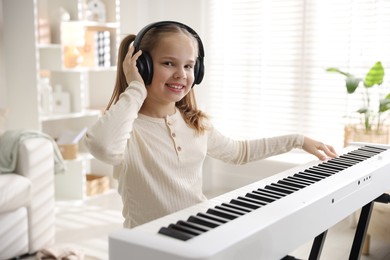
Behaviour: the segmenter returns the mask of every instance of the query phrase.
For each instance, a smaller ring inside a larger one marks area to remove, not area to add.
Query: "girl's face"
[[[153,78],[150,86],[147,86],[148,94],[148,99],[152,99],[162,105],[179,101],[190,91],[194,80],[194,68],[196,60],[195,58],[197,54],[197,47],[192,39],[188,36],[182,33],[170,33],[159,40],[155,48],[150,52],[153,62]]]

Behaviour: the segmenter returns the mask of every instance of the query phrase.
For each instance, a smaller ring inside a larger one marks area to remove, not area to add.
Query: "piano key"
[[[286,185],[288,185],[301,189],[309,185],[305,185],[292,181],[294,180],[283,179],[281,180],[279,180],[278,183]]]
[[[240,196],[236,198],[239,200],[241,200],[252,203],[262,206],[266,205],[267,204],[266,202],[262,202],[251,198]]]
[[[184,241],[186,241],[191,238],[195,236],[196,235],[189,234],[185,232],[183,232],[179,230],[173,229],[170,227],[162,227],[159,231],[160,234],[166,235],[170,237],[178,239]]]
[[[235,214],[221,209],[214,208],[211,208],[206,211],[209,214],[214,215],[225,218],[231,220],[236,218],[240,215],[239,214]]]
[[[287,195],[293,193],[294,191],[279,187],[276,186],[272,184],[268,185],[267,186],[266,184],[265,189],[268,189],[276,191],[283,193],[285,193]]]
[[[294,192],[299,190],[299,188],[295,187],[282,184],[278,183],[272,183],[271,185],[278,187]]]
[[[286,196],[286,194],[285,193],[281,193],[276,191],[268,190],[260,188],[252,192],[257,193],[263,194],[265,195],[279,199],[280,198]]]
[[[222,203],[221,205],[235,209],[242,211],[247,212],[247,213],[253,211],[253,209],[251,209],[244,207],[234,204],[226,203]]]
[[[277,199],[267,196],[259,194],[256,194],[255,191],[251,193],[247,193],[245,196],[260,200],[261,201],[265,201],[263,202],[269,203],[274,201],[277,200]]]
[[[192,235],[196,236],[201,234],[205,232],[202,232],[193,228],[191,228],[187,226],[180,224],[180,221],[179,221],[175,224],[170,224],[168,227],[168,228],[182,232],[187,233],[191,235]]]
[[[300,175],[304,175],[303,176],[312,178],[314,180],[318,181],[323,179],[327,177],[319,175],[317,175],[312,173],[304,172],[305,171],[297,173]]]
[[[202,225],[188,221],[179,220],[177,223],[179,225],[186,226],[193,229],[198,230],[203,233],[208,231],[212,229],[213,228],[211,228],[207,226]]]
[[[249,213],[244,211],[243,211],[231,208],[232,207],[227,207],[223,205],[218,205],[214,208],[219,209],[235,214],[239,215],[243,215],[247,213]]]
[[[241,200],[237,199],[233,199],[229,202],[232,204],[234,204],[238,205],[252,209],[256,209],[260,208],[260,205],[256,204]]]
[[[349,160],[354,160],[358,162],[361,162],[365,160],[366,159],[359,156],[357,156],[350,154],[344,154],[346,155],[342,155],[338,157],[344,158],[351,159]]]
[[[330,161],[327,162],[322,164],[324,166],[328,168],[331,168],[336,170],[341,171],[349,167],[345,167],[341,165],[333,163]]]
[[[341,163],[345,163],[348,166],[352,166],[358,163],[358,161],[356,160],[350,160],[352,159],[337,157],[339,158],[334,158],[333,161],[337,161]]]
[[[316,169],[310,168],[303,171],[306,173],[308,173],[316,175],[320,175],[326,177],[328,177],[332,175],[332,174],[326,172],[319,169],[320,170]]]
[[[367,149],[371,149],[369,150],[377,151],[378,153],[378,154],[382,152],[387,150],[387,148],[376,146],[375,146],[366,145],[360,148]]]
[[[311,168],[319,170],[323,172],[325,172],[333,175],[334,174],[338,172],[337,170],[331,169],[326,167],[320,166],[322,165],[319,165],[315,166],[311,167]]]
[[[225,218],[214,215],[213,215],[206,213],[199,213],[196,215],[207,219],[211,219],[211,220],[219,222],[223,224],[228,222],[229,221],[231,220],[226,218]]]
[[[214,228],[222,224],[222,223],[206,218],[200,216],[196,216],[192,215],[186,220],[189,222],[195,223],[212,228]]]
[[[286,178],[294,180],[307,184],[305,183],[311,184],[316,183],[316,181],[310,180],[297,176],[290,176]]]
[[[306,173],[300,172],[293,175],[294,176],[299,177],[304,179],[311,180],[317,182],[321,180],[322,180],[322,178],[314,176],[311,175]]]
[[[343,164],[337,161],[331,160],[330,160],[326,162],[329,165],[333,165],[331,166],[337,167],[341,170],[349,168],[350,166]]]

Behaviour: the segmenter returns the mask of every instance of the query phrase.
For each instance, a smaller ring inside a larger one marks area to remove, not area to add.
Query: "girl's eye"
[[[192,69],[193,67],[193,65],[186,65],[185,68],[188,69]]]
[[[173,62],[168,61],[163,63],[165,64],[163,65],[172,66],[173,66]]]

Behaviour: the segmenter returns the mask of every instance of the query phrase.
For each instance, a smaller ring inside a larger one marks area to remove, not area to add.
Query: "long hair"
[[[196,100],[194,91],[192,88],[189,93],[182,99],[175,104],[181,113],[187,125],[196,130],[197,134],[203,134],[207,129],[207,125],[205,121],[207,119],[207,115],[197,108]],[[121,41],[118,52],[116,80],[112,95],[106,109],[107,110],[118,101],[120,94],[124,92],[128,85],[123,70],[123,63],[130,45],[136,37],[135,35],[128,35]],[[140,49],[145,52],[151,52],[159,42],[160,39],[168,33],[183,33],[192,39],[194,43],[194,48],[198,49],[198,42],[192,34],[185,29],[173,24],[168,24],[166,25],[150,29],[143,37],[140,43]]]

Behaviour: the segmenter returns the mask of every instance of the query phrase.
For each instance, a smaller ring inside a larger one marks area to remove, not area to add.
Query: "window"
[[[324,71],[329,67],[336,67],[363,76],[376,61],[382,61],[385,68],[390,69],[390,1],[386,0],[336,0],[323,1],[319,0],[296,0],[292,1],[276,0],[208,0],[207,22],[206,43],[206,64],[209,95],[207,110],[217,128],[225,134],[237,138],[254,138],[292,133],[301,133],[341,147],[343,143],[343,130],[346,120],[345,116],[351,113],[351,108],[358,109],[352,105],[357,102],[347,95],[342,76]]]

